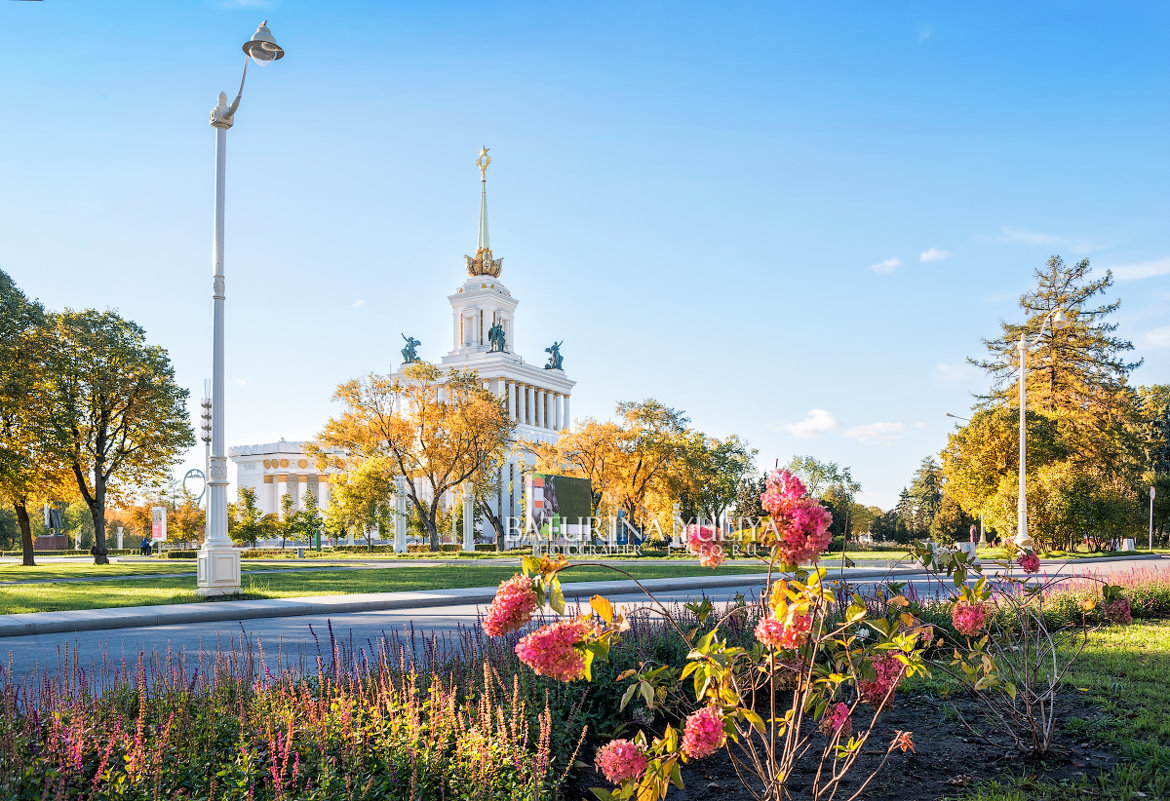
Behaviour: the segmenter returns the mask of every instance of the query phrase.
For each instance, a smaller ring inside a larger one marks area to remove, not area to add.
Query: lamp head
[[[1063,310],[1057,310],[1052,320],[1052,325],[1055,330],[1061,330],[1067,328],[1070,324],[1070,323]]]
[[[243,45],[244,52],[259,66],[264,66],[284,56],[284,51],[276,42],[271,32],[267,26],[267,20],[263,20],[250,40]]]

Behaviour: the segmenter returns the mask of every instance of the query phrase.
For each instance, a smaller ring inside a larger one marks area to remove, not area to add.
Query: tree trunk
[[[35,566],[33,541],[29,516],[26,505],[22,503],[13,503],[14,509],[16,514],[21,537],[22,566]]]
[[[424,525],[426,526],[429,537],[430,549],[436,552],[440,550],[439,534],[437,529],[436,516],[438,505],[437,501],[432,503],[428,512],[423,518]]]
[[[94,471],[94,481],[95,489],[93,501],[89,506],[94,524],[94,533],[95,543],[92,550],[95,565],[104,565],[109,564],[108,554],[105,538],[105,480],[101,473],[100,467],[96,467]]]
[[[504,534],[504,530],[501,517],[494,513],[489,502],[485,500],[481,500],[477,499],[474,505],[483,517],[486,523],[491,524],[496,535],[497,551],[502,553],[505,549]]]

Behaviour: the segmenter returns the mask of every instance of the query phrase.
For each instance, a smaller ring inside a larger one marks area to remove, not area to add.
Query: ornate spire
[[[490,242],[486,201],[486,171],[491,162],[489,152],[490,148],[484,146],[479,153],[476,163],[481,173],[481,204],[476,257],[465,256],[467,272],[473,276],[483,276],[498,277],[501,271],[502,259],[493,259],[490,247]]]

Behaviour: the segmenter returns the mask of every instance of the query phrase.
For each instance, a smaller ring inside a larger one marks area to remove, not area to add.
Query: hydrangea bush
[[[786,785],[801,760],[817,763],[810,790],[815,799],[834,797],[865,746],[874,739],[878,719],[891,705],[898,685],[909,675],[925,672],[921,644],[931,631],[904,610],[910,602],[896,594],[879,614],[871,611],[857,594],[838,603],[816,561],[830,543],[830,512],[808,496],[799,478],[782,469],[770,475],[760,501],[770,516],[761,527],[732,536],[710,527],[689,527],[686,547],[707,567],[722,565],[729,543],[756,554],[768,571],[766,586],[757,599],[720,610],[708,600],[686,605],[701,625],[689,628],[648,592],[651,608],[667,620],[688,650],[685,666],[645,665],[617,677],[629,683],[621,702],[623,709],[636,695],[650,712],[663,711],[670,694],[685,686],[691,711],[678,726],[669,722],[657,732],[640,729],[632,738],[615,739],[597,750],[594,766],[614,787],[593,789],[602,801],[636,798],[641,801],[664,798],[672,784],[682,788],[681,765],[722,753],[759,798],[774,801],[787,797]],[[575,566],[564,559],[526,557],[522,574],[504,582],[485,619],[485,631],[493,636],[519,631],[536,608],[547,606],[563,618],[522,636],[515,653],[537,673],[566,681],[591,680],[593,662],[608,660],[610,649],[630,627],[626,614],[600,595],[592,597],[588,614],[567,617],[558,574]],[[845,798],[856,798],[896,751],[913,750],[911,732],[899,732],[881,747],[880,765]],[[729,642],[728,628],[749,624],[755,618],[755,642],[747,647]]]
[[[1039,575],[1041,564],[1030,539],[1017,537],[1009,542],[1008,559],[989,563],[999,568],[994,574],[984,575],[984,564],[968,554],[927,541],[915,542],[914,553],[921,563],[936,574],[939,594],[951,598],[950,620],[956,636],[940,636],[935,646],[950,645],[953,657],[948,665],[944,660],[933,663],[974,690],[997,734],[1008,736],[1019,753],[1045,755],[1053,750],[1061,685],[1065,674],[1083,649],[1091,629],[1089,618],[1098,601],[1089,598],[1081,603],[1080,620],[1064,625],[1046,611],[1046,606],[1069,577]],[[1114,622],[1130,622],[1129,605],[1120,588],[1087,576],[1076,581],[1096,581],[1102,588],[1102,611],[1105,618]],[[973,733],[987,739],[981,727],[959,714],[959,718]],[[1018,566],[1023,575],[1013,573]]]

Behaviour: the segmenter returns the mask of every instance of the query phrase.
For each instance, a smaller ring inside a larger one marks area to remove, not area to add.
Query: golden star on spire
[[[479,152],[476,163],[480,170],[481,174],[481,181],[486,181],[486,171],[491,162],[491,158],[488,154],[490,149],[485,145]]]

